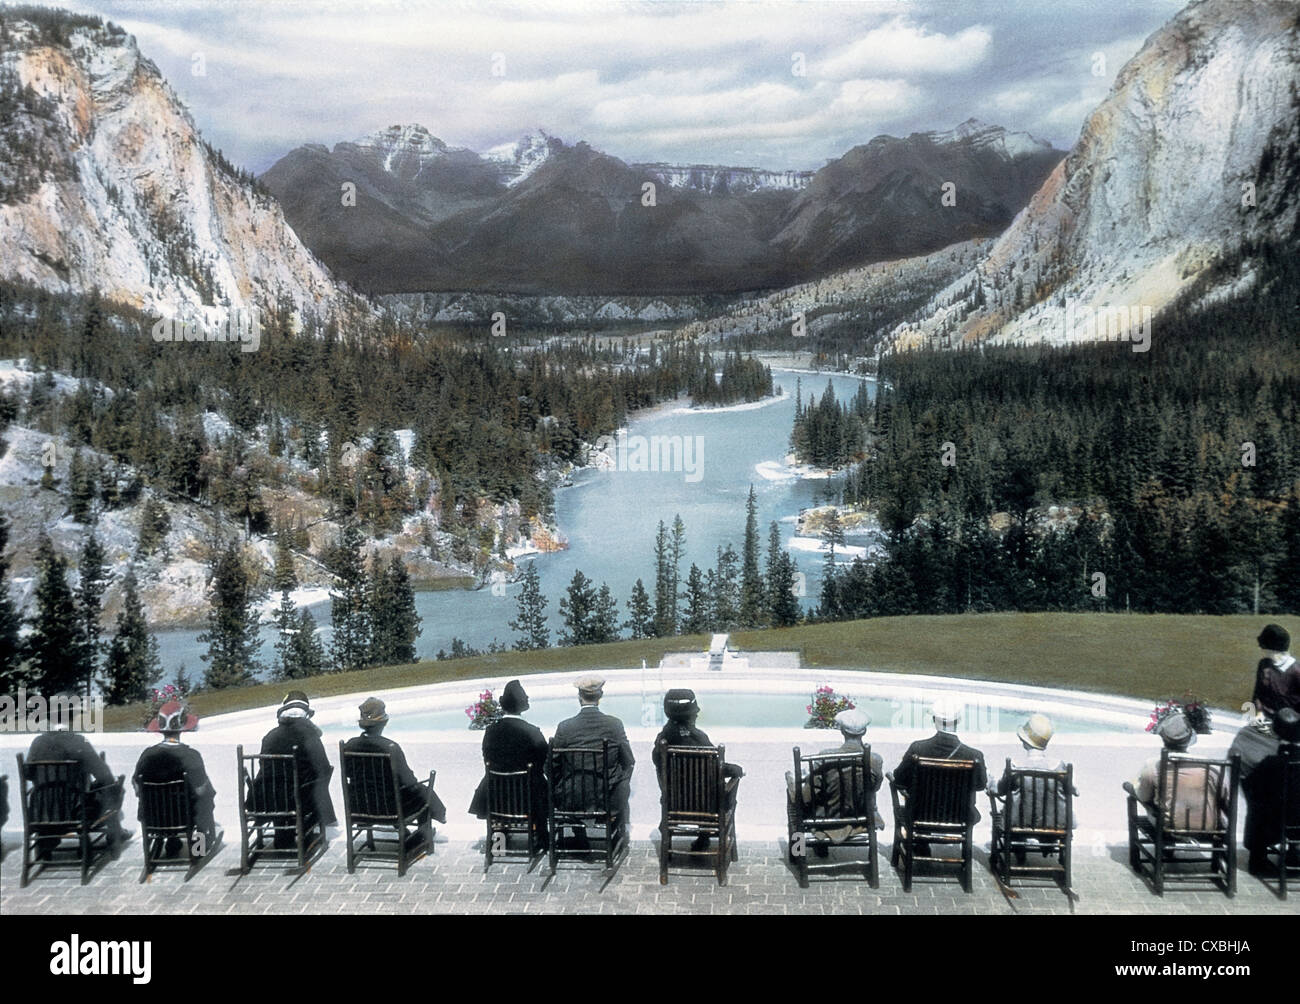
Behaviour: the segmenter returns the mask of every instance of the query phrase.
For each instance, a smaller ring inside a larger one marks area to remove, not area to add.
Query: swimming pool
[[[811,693],[722,692],[697,692],[701,711],[697,725],[706,731],[714,727],[747,728],[801,728],[809,718],[806,707],[811,701]],[[856,696],[849,691],[856,707],[870,715],[873,729],[927,729],[930,725],[929,708],[933,698],[901,695]],[[391,722],[385,733],[394,737],[425,732],[468,731],[469,719],[463,708],[474,701],[479,691],[467,687],[461,706],[405,710],[390,707]],[[967,700],[962,720],[962,734],[1012,734],[1023,723],[1030,708],[1017,702],[980,697]],[[645,693],[608,695],[601,703],[601,710],[621,719],[628,727],[659,727],[664,723],[662,692],[649,691]],[[535,697],[524,717],[550,735],[559,722],[578,713],[577,699],[570,697]],[[1117,723],[1113,715],[1051,714],[1057,734],[1097,734],[1116,731]],[[338,739],[355,733],[356,727],[353,721],[320,722],[325,733]],[[1128,720],[1133,732],[1141,732],[1147,720],[1137,713]]]

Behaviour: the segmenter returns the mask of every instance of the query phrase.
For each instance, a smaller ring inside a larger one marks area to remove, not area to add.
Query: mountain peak
[[[539,127],[534,133],[529,133],[512,143],[508,142],[491,148],[482,154],[483,158],[500,165],[502,181],[511,188],[523,181],[548,160],[553,153],[564,148],[563,142]]]
[[[936,145],[950,145],[964,142],[993,149],[1009,159],[1052,149],[1050,144],[1024,132],[1012,132],[1001,126],[988,124],[972,116],[951,130],[926,132],[918,134]]]

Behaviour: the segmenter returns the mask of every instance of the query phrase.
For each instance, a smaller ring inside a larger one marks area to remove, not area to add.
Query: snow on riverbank
[[[827,543],[822,538],[795,536],[790,539],[788,546],[791,551],[796,551],[812,553],[826,553],[828,549]],[[850,561],[859,557],[865,558],[880,550],[874,546],[840,545],[835,548],[835,556],[836,560]]]
[[[328,601],[330,597],[330,590],[326,587],[303,587],[289,591],[290,598],[295,607],[299,609]],[[262,603],[259,609],[260,618],[265,622],[273,620],[274,615],[280,604],[280,592],[273,592],[266,601]]]
[[[785,391],[778,388],[778,392],[771,396],[752,402],[747,402],[730,405],[708,406],[694,406],[678,407],[671,410],[669,414],[712,414],[750,411],[780,403],[786,399]]]
[[[804,465],[799,465],[770,461],[765,461],[755,465],[755,472],[762,478],[769,481],[800,480],[827,480],[836,473],[832,470],[815,468]]]

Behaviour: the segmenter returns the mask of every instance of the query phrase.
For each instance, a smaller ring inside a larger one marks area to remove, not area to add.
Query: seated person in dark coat
[[[963,710],[961,703],[949,698],[942,698],[935,703],[931,711],[936,733],[929,738],[911,743],[893,774],[895,786],[910,792],[915,776],[915,758],[962,760],[974,761],[974,783],[971,795],[971,819],[976,822],[981,818],[975,803],[975,793],[984,790],[987,784],[987,772],[982,752],[962,743],[955,732]]]
[[[547,741],[539,729],[520,716],[530,706],[527,694],[518,680],[511,680],[504,689],[500,701],[502,716],[485,730],[482,746],[483,759],[494,771],[505,772],[522,771],[531,765],[532,824],[541,840],[542,847],[546,848],[549,798],[545,775],[548,749]],[[474,794],[469,809],[470,813],[481,819],[486,819],[488,814],[486,773]]]
[[[1277,874],[1266,854],[1267,847],[1280,841],[1282,827],[1281,810],[1282,788],[1288,765],[1300,761],[1300,714],[1290,708],[1281,708],[1273,721],[1273,729],[1279,741],[1278,751],[1262,761],[1241,784],[1246,806],[1244,842],[1249,852],[1248,870],[1253,874]],[[1300,848],[1290,847],[1291,857],[1300,857]],[[1297,768],[1291,766],[1291,776],[1295,778]],[[1300,799],[1300,791],[1290,795],[1294,799]],[[1292,859],[1292,865],[1300,862]]]
[[[79,699],[70,695],[57,695],[49,700],[53,731],[42,732],[34,739],[27,755],[27,761],[77,761],[86,777],[93,778],[92,791],[88,796],[88,814],[92,820],[107,812],[111,813],[107,821],[108,846],[113,856],[117,857],[132,835],[121,826],[121,808],[124,792],[104,758],[93,749],[89,741],[80,733],[71,731],[73,708]],[[39,838],[36,852],[38,859],[47,859],[59,842],[59,838]]]
[[[806,804],[814,807],[815,815],[824,817],[831,816],[861,814],[862,806],[841,806],[840,771],[826,766],[825,770],[813,773],[805,779],[803,796]],[[870,718],[863,710],[847,709],[834,716],[843,740],[840,746],[821,750],[819,755],[852,753],[861,754],[865,748],[863,737],[870,723]],[[870,777],[865,779],[865,789],[869,792],[878,792],[884,777],[883,761],[880,755],[873,752],[870,756]],[[853,827],[845,825],[824,831],[833,843],[841,843],[855,832]],[[786,771],[788,803],[793,807],[796,801],[794,788],[795,782],[792,772]],[[828,849],[819,843],[814,849],[817,856],[826,856]],[[884,823],[877,810],[873,822],[878,829],[883,828]]]
[[[714,747],[707,734],[695,726],[699,710],[694,692],[689,689],[669,689],[665,696],[664,707],[666,723],[654,742],[652,757],[662,795],[664,783],[663,770],[667,747]],[[723,772],[728,811],[734,811],[738,790],[738,781],[745,773],[739,765],[723,763]],[[698,851],[707,849],[711,838],[706,834],[696,838],[691,849]]]
[[[427,808],[428,814],[418,823],[427,843],[432,844],[435,832],[428,818],[446,824],[446,807],[426,780],[417,780],[406,760],[400,745],[381,734],[389,720],[384,702],[371,696],[361,705],[358,724],[363,734],[350,740],[344,746],[344,751],[350,753],[384,753],[391,757],[395,765],[403,812],[408,813]]]
[[[277,725],[263,737],[260,753],[264,755],[296,755],[300,785],[310,786],[312,802],[304,823],[309,828],[319,821],[330,827],[338,825],[330,793],[330,780],[333,768],[327,757],[321,737],[322,733],[309,719],[314,715],[304,691],[290,691],[277,712]],[[292,847],[296,836],[292,827],[277,827],[273,844],[277,847]],[[254,787],[265,783],[260,772],[253,782]]]
[[[1268,624],[1256,640],[1263,653],[1258,664],[1252,702],[1258,711],[1271,721],[1284,706],[1300,713],[1300,663],[1289,653],[1290,635],[1284,628],[1276,624]]]
[[[575,682],[581,706],[578,715],[560,722],[551,743],[552,748],[600,748],[602,740],[609,740],[615,762],[610,766],[611,798],[614,803],[618,828],[626,832],[629,825],[630,782],[635,761],[624,727],[618,718],[601,713],[598,706],[603,694],[604,679],[598,676],[586,676]],[[570,778],[554,779],[558,803],[575,788]]]
[[[207,775],[202,757],[197,750],[180,742],[180,733],[197,729],[198,719],[181,701],[169,701],[160,708],[157,716],[148,726],[149,731],[162,734],[163,742],[144,750],[139,758],[132,782],[138,787],[141,782],[162,783],[185,778],[190,793],[197,833],[195,846],[190,849],[196,858],[216,852],[221,835],[214,820],[215,791]],[[162,852],[170,858],[182,851],[180,838],[169,838]]]

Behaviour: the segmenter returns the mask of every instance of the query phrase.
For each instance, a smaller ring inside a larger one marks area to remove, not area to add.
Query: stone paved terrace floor
[[[243,878],[229,871],[238,867],[239,846],[227,840],[210,862],[185,884],[182,870],[159,871],[148,884],[138,884],[142,856],[138,835],[117,862],[109,861],[83,888],[75,871],[49,870],[19,888],[20,850],[10,840],[0,871],[0,914],[128,914],[151,913],[236,914],[808,914],[1068,914],[1073,910],[1057,886],[1017,887],[1018,899],[1007,899],[988,870],[985,853],[977,848],[973,893],[962,892],[954,869],[919,871],[910,893],[904,893],[898,874],[889,868],[885,843],[878,891],[870,888],[857,869],[840,878],[813,878],[810,889],[801,890],[784,860],[783,841],[743,841],[724,888],[700,864],[673,865],[668,886],[659,886],[656,846],[645,840],[634,841],[629,857],[607,885],[598,869],[565,862],[552,880],[543,862],[529,874],[521,863],[498,863],[485,875],[480,842],[454,841],[438,845],[435,854],[414,864],[401,879],[393,867],[374,863],[347,874],[342,841],[336,839],[308,874],[294,879],[276,862],[259,865]],[[1207,885],[1176,887],[1157,898],[1128,867],[1125,848],[1111,846],[1101,855],[1084,848],[1075,861],[1075,913],[1162,915],[1300,914],[1300,892],[1283,902],[1257,878],[1241,872],[1235,900]]]

